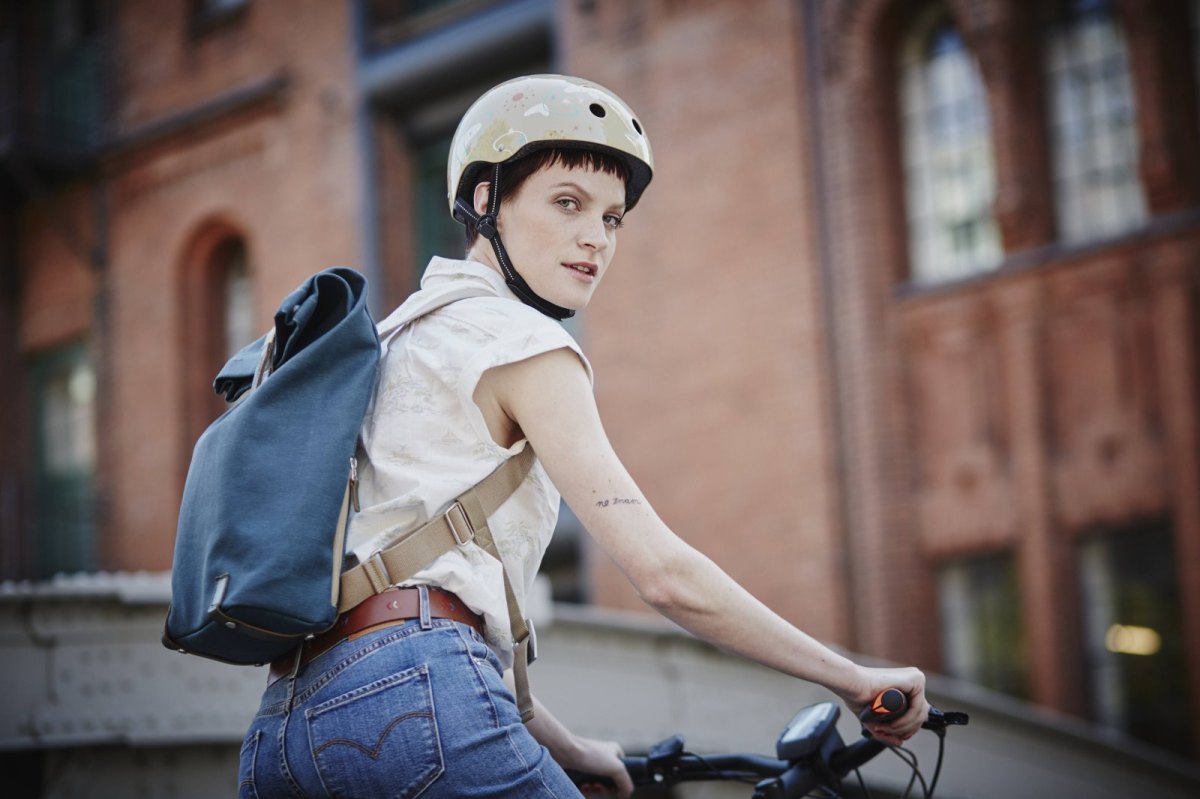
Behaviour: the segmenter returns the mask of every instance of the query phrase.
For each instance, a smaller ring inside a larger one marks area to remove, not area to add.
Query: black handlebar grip
[[[564,769],[567,776],[575,785],[581,787],[587,785],[601,786],[607,789],[615,788],[615,781],[610,777],[583,772],[572,769]]]
[[[647,765],[647,757],[627,756],[621,758],[635,786],[654,784],[653,775]],[[616,787],[616,783],[611,777],[584,772],[573,769],[564,769],[569,779],[577,786],[590,785],[596,785],[611,789]]]
[[[907,710],[908,704],[906,695],[898,689],[890,688],[879,693],[870,704],[859,713],[859,720],[864,724],[870,722],[874,723],[889,722],[899,717]]]

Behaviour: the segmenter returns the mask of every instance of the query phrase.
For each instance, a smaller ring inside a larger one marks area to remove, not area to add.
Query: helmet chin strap
[[[512,265],[497,229],[497,217],[500,198],[500,164],[495,164],[491,180],[487,213],[481,216],[460,197],[455,200],[455,214],[461,221],[470,220],[475,224],[477,232],[491,243],[507,285],[520,300],[547,316],[560,321],[573,316],[574,311],[555,304],[539,296],[533,290]]]

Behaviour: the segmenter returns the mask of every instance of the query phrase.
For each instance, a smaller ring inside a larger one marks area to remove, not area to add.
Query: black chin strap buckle
[[[497,234],[496,219],[492,213],[488,213],[478,218],[476,222],[476,229],[479,235],[490,241],[494,240]]]

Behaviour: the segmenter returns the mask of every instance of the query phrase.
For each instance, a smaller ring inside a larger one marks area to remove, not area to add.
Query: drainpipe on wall
[[[115,429],[114,372],[115,362],[111,318],[110,279],[110,224],[108,180],[101,170],[94,178],[91,188],[92,235],[88,252],[88,265],[95,279],[90,337],[90,346],[96,383],[95,428],[97,461],[94,470],[93,514],[95,534],[93,556],[96,567],[101,570],[110,568],[114,559],[110,546],[106,552],[105,545],[113,540],[110,513],[113,477],[118,472],[114,461],[116,448],[111,439],[111,431]]]
[[[835,477],[836,510],[834,524],[840,543],[840,567],[844,592],[847,647],[855,652],[860,644],[855,609],[857,581],[852,543],[853,511],[848,499],[847,438],[847,386],[842,372],[841,343],[838,326],[834,320],[837,295],[832,258],[832,236],[828,209],[830,200],[825,157],[821,76],[824,53],[820,36],[822,15],[821,0],[797,0],[798,45],[803,52],[805,75],[805,108],[808,120],[809,148],[813,189],[813,220],[816,233],[815,254],[818,265],[819,290],[825,315],[825,349],[831,377],[828,399],[830,406],[828,417],[833,445],[831,454]]]
[[[19,278],[16,239],[17,231],[16,210],[0,210],[0,367],[8,377],[7,390],[0,398],[0,435],[8,444],[0,450],[0,581],[26,576],[29,544],[24,535],[22,515],[28,478],[21,465],[30,461],[23,432],[29,428],[28,413],[25,408],[26,384],[19,351]]]
[[[350,51],[353,60],[354,110],[354,129],[358,153],[360,182],[359,189],[361,222],[359,228],[361,270],[369,283],[375,290],[368,293],[368,308],[375,319],[382,319],[388,309],[381,305],[385,292],[381,251],[377,175],[378,169],[372,125],[372,113],[369,94],[365,87],[363,71],[367,40],[365,3],[361,0],[350,3]]]

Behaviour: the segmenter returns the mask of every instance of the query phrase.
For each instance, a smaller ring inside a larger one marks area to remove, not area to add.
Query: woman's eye
[[[578,210],[578,202],[572,198],[560,198],[555,202],[562,208],[570,210]]]
[[[623,217],[615,214],[609,214],[604,217],[604,221],[607,226],[612,229],[620,229],[623,225]]]

